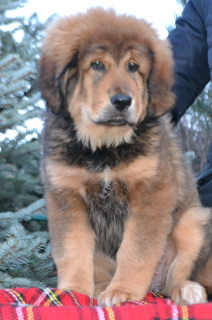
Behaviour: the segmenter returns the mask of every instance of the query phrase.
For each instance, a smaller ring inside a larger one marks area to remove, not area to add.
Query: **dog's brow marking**
[[[136,49],[135,47],[131,45],[132,46],[129,46],[124,50],[128,51]]]
[[[92,53],[98,50],[102,50],[107,52],[111,52],[111,50],[109,46],[103,45],[96,45],[94,46],[90,48],[89,47],[89,51],[88,49],[89,53]]]

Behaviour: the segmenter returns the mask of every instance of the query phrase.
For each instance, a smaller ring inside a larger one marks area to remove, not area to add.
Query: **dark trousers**
[[[203,205],[203,206],[208,207],[212,207],[212,174],[204,178],[199,180],[198,183],[198,189],[201,201]]]

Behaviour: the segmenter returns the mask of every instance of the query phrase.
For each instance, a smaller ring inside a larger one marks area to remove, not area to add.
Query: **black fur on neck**
[[[99,172],[107,168],[113,168],[118,166],[121,162],[128,163],[132,161],[141,155],[145,156],[149,153],[151,146],[152,129],[159,126],[160,123],[159,118],[147,116],[144,120],[135,127],[133,137],[131,143],[124,142],[116,147],[111,146],[109,147],[104,146],[93,151],[90,147],[84,146],[81,141],[77,141],[76,132],[73,119],[68,112],[58,112],[57,115],[49,110],[47,112],[46,124],[44,132],[44,154],[49,155],[55,155],[56,149],[60,149],[60,153],[57,158],[67,162],[67,164],[86,168],[92,171]],[[63,134],[53,136],[52,132],[52,126],[55,132],[59,131]],[[50,120],[50,126],[47,124]],[[65,136],[68,139],[61,138]],[[49,126],[51,130],[47,130]],[[49,141],[45,144],[45,140]]]

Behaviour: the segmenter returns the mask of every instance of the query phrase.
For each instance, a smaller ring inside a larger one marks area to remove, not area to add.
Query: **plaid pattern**
[[[74,319],[99,320],[137,320],[143,319],[148,320],[152,319],[159,320],[183,320],[192,319],[207,320],[212,319],[212,303],[186,306],[179,306],[175,304],[169,299],[164,299],[161,295],[154,293],[148,293],[145,299],[141,301],[127,302],[120,305],[116,305],[110,308],[102,308],[98,306],[96,300],[89,298],[88,296],[70,291],[63,291],[48,288],[44,289],[33,288],[29,289],[18,288],[14,289],[8,289],[0,290],[0,320],[49,320],[47,319],[55,320],[67,319],[70,320]]]

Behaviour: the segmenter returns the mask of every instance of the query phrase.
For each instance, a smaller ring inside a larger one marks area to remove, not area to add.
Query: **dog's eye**
[[[96,61],[92,63],[91,62],[91,67],[95,70],[101,71],[105,70],[105,68],[104,64],[100,61]]]
[[[136,63],[132,62],[129,62],[128,67],[129,71],[132,72],[136,72],[137,71],[139,67]]]

